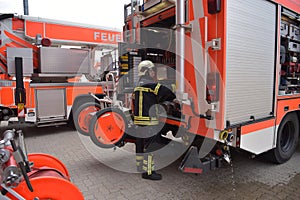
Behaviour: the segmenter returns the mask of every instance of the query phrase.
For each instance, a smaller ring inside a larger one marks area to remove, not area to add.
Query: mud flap
[[[201,174],[204,172],[211,170],[213,170],[222,166],[222,161],[221,157],[210,155],[204,158],[200,159],[199,156],[198,152],[197,147],[193,146],[192,145],[182,161],[179,168],[182,172],[188,173]]]

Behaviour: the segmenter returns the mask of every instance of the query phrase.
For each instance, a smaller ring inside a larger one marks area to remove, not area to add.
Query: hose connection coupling
[[[224,130],[220,132],[219,139],[226,142],[232,142],[234,139],[234,135],[232,129],[227,129],[229,130]]]
[[[223,141],[227,140],[228,135],[228,131],[226,130],[224,130],[220,132],[219,139]]]

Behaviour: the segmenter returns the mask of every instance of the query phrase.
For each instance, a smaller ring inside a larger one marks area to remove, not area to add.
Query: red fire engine
[[[177,101],[164,104],[168,116],[161,116],[161,120],[170,131],[176,136],[176,126],[182,133],[178,136],[188,141],[192,134],[196,137],[180,168],[186,172],[201,172],[207,168],[218,167],[218,158],[228,159],[230,147],[244,150],[256,155],[268,152],[270,158],[277,163],[283,163],[290,159],[294,152],[298,143],[299,135],[300,107],[300,5],[294,0],[194,0],[148,0],[143,2],[133,1],[125,7],[124,43],[120,44],[120,72],[121,76],[119,85],[122,89],[120,93],[124,102],[131,96],[134,84],[137,79],[137,65],[142,60],[150,60],[156,64],[158,73],[157,79],[162,83],[176,84]],[[103,147],[113,145],[119,145],[128,139],[127,135],[130,131],[130,118],[127,114],[123,115],[120,109],[108,108],[99,112],[92,118],[90,126],[90,134],[96,144]],[[200,138],[208,138],[216,142],[217,150],[209,156],[199,160],[198,150],[202,146],[194,142]],[[106,124],[115,127],[118,131],[107,131]],[[109,114],[113,123],[107,123]],[[119,122],[122,117],[123,123]]]
[[[76,23],[47,19],[24,16],[19,16],[12,14],[0,14],[0,21],[0,122],[13,121],[15,116],[25,120],[25,122],[31,123],[41,126],[64,123],[71,119],[73,114],[81,103],[90,101],[94,98],[88,93],[99,94],[104,92],[102,83],[98,81],[81,81],[81,77],[85,75],[90,78],[92,73],[97,73],[93,66],[97,67],[95,60],[99,51],[117,49],[117,43],[122,40],[121,32],[115,29]]]

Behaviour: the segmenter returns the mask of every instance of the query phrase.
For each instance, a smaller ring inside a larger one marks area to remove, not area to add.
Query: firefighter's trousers
[[[149,138],[136,138],[136,159],[137,171],[140,172],[145,172],[149,175],[151,175],[154,170],[154,164],[152,150],[153,152],[153,148],[152,148],[158,136],[158,134],[155,135]],[[147,131],[151,132],[152,135],[154,130],[155,132],[157,127],[153,126],[148,126]]]

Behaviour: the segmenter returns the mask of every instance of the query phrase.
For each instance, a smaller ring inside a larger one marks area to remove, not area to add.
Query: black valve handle
[[[25,166],[23,161],[19,161],[18,162],[18,166],[20,167],[22,175],[23,175],[24,179],[29,190],[32,192],[34,191],[29,179],[28,175],[27,174]],[[18,149],[16,144],[14,140],[10,140],[11,144],[12,147],[14,152],[15,152],[19,151],[21,155],[22,159],[23,160],[24,160],[24,154],[21,148]]]
[[[21,147],[19,145],[18,149],[23,161],[24,161],[24,165],[26,170],[26,173],[31,172],[30,166],[30,162],[27,160],[26,159],[25,155]]]

